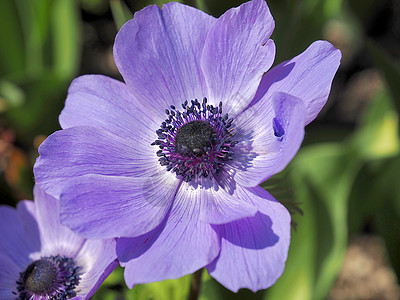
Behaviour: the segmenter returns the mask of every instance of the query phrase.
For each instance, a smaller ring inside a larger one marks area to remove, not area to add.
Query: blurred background
[[[200,299],[400,299],[398,279],[400,274],[400,167],[399,144],[400,74],[400,0],[268,0],[268,4],[277,25],[272,36],[277,46],[276,64],[293,57],[305,50],[315,40],[326,39],[342,51],[343,57],[327,104],[316,120],[307,127],[304,144],[288,168],[262,185],[291,211],[293,219],[292,242],[284,274],[272,288],[254,294],[246,289],[234,294],[225,289],[204,272]],[[91,73],[102,74],[121,79],[113,61],[112,46],[117,31],[137,10],[154,3],[161,5],[164,1],[115,0],[0,0],[0,203],[15,206],[20,199],[31,199],[34,181],[32,168],[37,156],[37,148],[46,136],[59,129],[58,116],[63,107],[68,87],[72,79],[78,75]],[[118,268],[113,272],[93,298],[98,299],[185,299],[188,295],[191,277],[138,286],[129,291],[125,286],[122,269]],[[217,17],[231,7],[240,5],[243,1],[212,0],[182,1]]]

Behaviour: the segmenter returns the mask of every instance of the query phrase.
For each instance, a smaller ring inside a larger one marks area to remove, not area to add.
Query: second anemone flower
[[[58,201],[45,193],[36,186],[34,190],[35,201],[23,201],[19,203],[16,209],[4,205],[0,206],[0,300],[64,300],[68,299],[79,300],[86,300],[90,298],[118,264],[115,251],[115,240],[88,240],[76,234],[66,227],[60,224],[58,212]]]
[[[303,139],[304,127],[313,120],[326,102],[334,75],[340,63],[341,53],[326,41],[317,41],[300,55],[269,70],[275,58],[275,46],[270,36],[274,28],[274,21],[264,0],[254,0],[229,10],[217,19],[191,7],[176,3],[168,3],[161,9],[151,5],[136,13],[133,19],[125,24],[116,37],[114,48],[115,62],[124,79],[124,83],[99,75],[82,76],[72,82],[60,122],[63,129],[50,136],[39,148],[40,156],[35,166],[36,182],[50,194],[60,199],[61,221],[73,230],[89,238],[117,238],[117,255],[125,270],[125,278],[128,286],[180,277],[205,267],[214,278],[234,292],[243,287],[256,291],[271,286],[283,272],[290,242],[290,216],[287,210],[258,184],[284,169],[297,152]]]

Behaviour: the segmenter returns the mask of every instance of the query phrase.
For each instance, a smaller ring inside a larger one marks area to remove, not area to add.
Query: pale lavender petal
[[[247,218],[223,225],[213,225],[214,228],[221,238],[221,249],[219,257],[212,263],[207,268],[211,276],[212,276],[222,284],[229,289],[236,292],[241,288],[247,288],[254,291],[267,288],[274,284],[281,275],[284,269],[290,242],[290,215],[288,211],[267,192],[259,187],[244,190],[248,195],[248,199],[252,200],[253,204],[258,206],[260,210],[254,217]]]
[[[61,222],[76,232],[78,232],[86,237],[97,238],[131,237],[140,235],[150,231],[160,224],[170,209],[174,196],[179,185],[178,181],[173,174],[164,172],[160,176],[137,178],[117,176],[117,177],[94,175],[87,175],[71,180],[60,198]]]
[[[135,14],[133,20],[127,22],[121,29],[117,35],[114,47],[114,56],[116,64],[124,79],[131,91],[148,109],[152,109],[151,114],[156,117],[164,117],[164,110],[172,104],[178,106],[186,100],[197,98],[201,99],[206,95],[207,87],[200,66],[200,58],[208,30],[216,22],[214,18],[194,8],[177,3],[169,3],[164,5],[162,10],[156,5],[147,7]]]
[[[57,200],[44,192],[35,185],[34,192],[34,196],[36,208],[36,216],[38,225],[40,230],[41,250],[41,255],[44,256],[59,255],[69,257],[74,257],[80,249],[85,241],[84,238],[74,233],[68,228],[60,224],[59,209],[59,205]]]
[[[136,284],[145,283],[177,278],[192,273],[210,263],[219,254],[219,243],[217,235],[210,225],[200,220],[200,203],[202,200],[199,193],[193,188],[187,185],[180,188],[176,196],[171,212],[162,225],[152,232],[139,237],[130,239],[122,238],[117,241],[117,254],[122,266],[125,266],[125,280],[128,286],[131,287]]]
[[[304,119],[305,115],[303,102],[299,99],[287,94],[281,93],[272,95],[272,99],[263,99],[253,106],[248,109],[237,118],[235,124],[238,129],[237,139],[241,142],[235,146],[235,160],[233,166],[236,170],[235,180],[240,184],[248,187],[257,185],[268,179],[268,178],[284,169],[297,152],[302,142],[304,135]]]
[[[201,60],[202,67],[209,87],[209,97],[211,101],[216,103],[223,101],[225,111],[233,116],[242,111],[250,102],[256,92],[262,76],[272,65],[275,55],[275,45],[269,38],[274,29],[274,21],[265,0],[254,0],[243,4],[237,8],[230,9],[219,18],[208,34]]]
[[[78,296],[82,295],[83,299],[89,299],[95,292],[115,268],[118,264],[116,257],[115,240],[87,240],[76,257],[75,258],[76,264],[81,267],[80,271],[82,275],[79,282],[79,289],[77,295]]]
[[[16,299],[15,295],[11,292],[17,292],[16,286],[17,286],[16,282],[19,278],[19,272],[24,271],[19,267],[12,261],[7,256],[0,252],[0,299]]]
[[[317,115],[327,101],[334,75],[339,67],[341,56],[340,50],[334,48],[329,42],[323,41],[316,41],[307,48],[304,52],[290,60],[282,63],[275,67],[264,75],[261,82],[254,101],[255,102],[262,98],[270,98],[275,92],[284,92],[290,94],[303,100],[306,107],[306,112],[305,125],[309,124]]]
[[[241,196],[240,191],[241,187],[233,183],[231,187],[225,189],[214,180],[202,179],[200,184],[192,192],[194,197],[201,199],[200,206],[201,204],[200,218],[202,221],[213,224],[223,224],[246,217],[253,216],[257,213],[257,208],[250,203],[252,202],[244,200]],[[190,190],[190,189],[185,182],[181,188]]]
[[[30,259],[30,254],[36,252],[40,251],[40,244],[37,239],[38,235],[37,231],[37,227],[31,229],[35,234],[31,235],[29,231],[26,230],[19,217],[18,213],[14,208],[6,206],[0,206],[0,252],[6,256],[16,265],[21,269],[27,266],[31,260]]]
[[[53,133],[43,142],[39,148],[39,152],[40,156],[37,160],[34,169],[35,177],[37,184],[49,194],[58,198],[64,185],[67,181],[86,174],[96,174],[114,176],[130,176],[134,177],[147,176],[152,176],[162,171],[165,172],[165,168],[161,167],[155,154],[156,149],[152,148],[149,144],[146,146],[128,139],[119,137],[109,132],[91,127],[83,126],[78,126]]]
[[[35,249],[40,249],[41,247],[39,227],[37,221],[36,211],[35,206],[35,202],[26,200],[18,202],[17,207],[17,212],[19,216],[19,219],[26,233],[30,238],[30,242],[35,244]]]
[[[121,137],[127,138],[137,143],[148,145],[154,141],[154,133],[159,127],[162,120],[157,120],[144,109],[142,105],[135,98],[124,83],[108,77],[99,75],[87,75],[76,78],[71,84],[66,101],[65,106],[59,117],[60,123],[63,129],[72,127],[85,125],[94,127],[109,131]]]

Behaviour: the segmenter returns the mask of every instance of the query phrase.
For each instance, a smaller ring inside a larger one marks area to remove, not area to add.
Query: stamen
[[[228,114],[222,115],[222,102],[219,102],[218,107],[206,103],[208,99],[204,98],[201,103],[196,99],[190,101],[190,107],[187,100],[182,104],[183,112],[177,110],[173,104],[165,111],[168,117],[165,121],[161,123],[160,127],[156,132],[158,139],[154,141],[151,145],[156,145],[160,149],[155,153],[159,158],[160,165],[166,166],[167,171],[171,171],[182,177],[184,181],[188,182],[199,176],[213,178],[209,175],[217,175],[225,165],[225,161],[231,160],[234,154],[231,150],[239,141],[231,140],[235,135],[233,124],[233,118],[229,119]]]
[[[15,292],[18,300],[39,299],[68,299],[76,295],[75,289],[79,282],[80,278],[78,274],[79,267],[76,266],[72,258],[61,257],[58,255],[56,256],[45,257],[31,263],[24,272],[20,272],[20,278],[17,282],[17,292]]]

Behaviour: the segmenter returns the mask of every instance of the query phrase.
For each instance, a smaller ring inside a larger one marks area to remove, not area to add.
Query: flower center
[[[24,273],[22,280],[24,285],[26,289],[31,291],[34,293],[42,293],[48,290],[51,286],[57,279],[57,269],[55,265],[50,261],[46,259],[41,259],[30,264]]]
[[[175,173],[187,182],[199,176],[213,178],[209,175],[216,175],[222,170],[225,165],[226,161],[231,160],[234,153],[230,150],[239,142],[233,140],[235,133],[232,127],[233,119],[228,117],[228,114],[222,115],[222,101],[217,107],[207,104],[207,100],[205,97],[201,103],[196,99],[191,101],[191,105],[186,101],[182,104],[183,112],[179,111],[175,106],[171,105],[170,108],[165,110],[168,117],[156,132],[159,138],[151,144],[159,146],[159,150],[156,153],[162,166],[166,166],[167,170]]]
[[[175,141],[175,146],[180,154],[187,156],[189,151],[195,155],[195,156],[200,157],[212,148],[215,143],[213,139],[216,135],[215,131],[212,126],[205,122],[196,120],[188,123],[179,128],[176,134]]]
[[[20,277],[17,282],[17,299],[25,300],[30,299],[66,299],[76,296],[75,289],[80,279],[77,273],[79,267],[76,267],[72,258],[61,257],[58,255],[56,256],[44,257],[31,263],[26,269],[25,271],[20,273]]]

